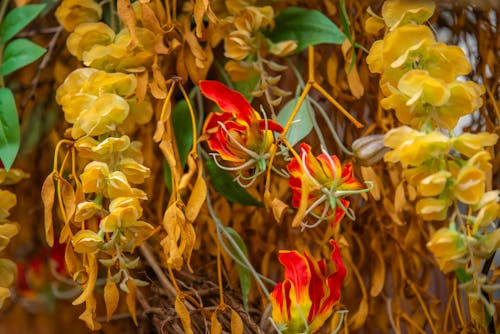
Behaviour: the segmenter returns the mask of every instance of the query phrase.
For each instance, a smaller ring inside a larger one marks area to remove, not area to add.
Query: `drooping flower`
[[[72,31],[79,25],[83,23],[96,22],[100,20],[102,16],[102,8],[95,0],[64,0],[54,13],[59,23],[68,31]]]
[[[343,197],[348,195],[361,192],[366,190],[362,183],[354,178],[352,164],[346,164],[342,167],[340,160],[334,155],[331,156],[325,151],[315,158],[311,151],[311,147],[307,144],[301,142],[300,149],[300,155],[301,161],[294,159],[286,166],[290,174],[289,184],[293,194],[292,201],[292,206],[296,208],[307,205],[307,210],[304,215],[310,214],[319,220],[312,225],[308,225],[302,222],[302,227],[312,227],[324,220],[330,221],[334,224],[338,223],[347,212],[349,216],[353,215],[348,210],[349,201]]]
[[[276,122],[260,116],[239,92],[230,89],[217,81],[202,80],[199,84],[201,91],[206,97],[215,102],[223,113],[212,112],[207,118],[202,131],[208,136],[207,142],[210,149],[216,152],[215,161],[221,168],[218,158],[232,165],[226,169],[240,172],[256,167],[255,175],[265,171],[265,160],[269,158],[268,152],[274,139],[273,131],[280,132],[284,129]]]
[[[466,244],[466,237],[457,230],[455,224],[450,224],[450,226],[439,229],[432,235],[430,240],[426,245],[436,258],[442,271],[446,273],[458,268],[463,267],[467,260],[467,256],[468,252]]]
[[[306,252],[302,255],[296,251],[280,251],[279,260],[285,268],[284,280],[276,285],[270,296],[272,305],[272,318],[275,324],[285,333],[301,333],[309,329],[308,333],[313,333],[318,331],[332,314],[334,305],[341,298],[340,289],[346,274],[346,269],[341,257],[339,248],[335,241],[331,240],[330,243],[333,248],[330,259],[334,262],[336,268],[335,272],[327,276],[325,259],[315,260]]]
[[[448,154],[450,149],[450,138],[440,132],[436,131],[428,133],[418,131],[406,126],[395,128],[386,133],[384,140],[385,145],[393,149],[385,154],[384,159],[387,162],[401,162],[404,167],[411,166],[418,166],[434,158],[441,159],[443,155]]]
[[[397,85],[397,89],[389,87],[390,94],[385,98],[381,100],[382,107],[386,109],[394,109],[398,118],[402,123],[411,125],[412,127],[419,128],[425,125],[430,121],[439,127],[450,130],[455,127],[460,117],[470,113],[481,106],[482,102],[480,96],[483,92],[482,87],[471,81],[467,82],[460,82],[456,81],[448,83],[441,79],[432,76],[428,71],[420,70],[410,70],[401,77]]]
[[[410,1],[404,0],[386,0],[382,7],[382,16],[387,26],[392,30],[393,30],[400,26],[407,24],[421,24],[428,20],[432,15],[435,9],[435,2],[428,0],[414,0]]]

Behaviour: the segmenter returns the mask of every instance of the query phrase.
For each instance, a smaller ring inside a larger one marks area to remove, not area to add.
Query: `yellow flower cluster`
[[[16,205],[17,200],[16,195],[9,191],[0,189],[0,253],[8,246],[10,239],[16,235],[19,231],[19,227],[17,223],[13,222],[8,219],[10,209]],[[6,258],[0,258],[0,308],[2,307],[4,302],[10,295],[9,287],[15,282],[17,271],[17,267],[14,262]],[[11,169],[8,171],[0,167],[0,185],[2,186],[14,184],[29,176],[20,170],[15,169]]]
[[[100,264],[106,268],[107,274],[105,300],[109,317],[118,306],[118,287],[127,294],[127,299],[135,300],[135,287],[147,284],[133,277],[130,271],[138,266],[138,258],[132,258],[133,251],[154,233],[154,227],[141,219],[143,212],[140,201],[148,199],[146,193],[137,187],[150,176],[150,169],[144,165],[140,142],[131,140],[129,136],[138,126],[149,122],[154,112],[150,97],[144,91],[138,96],[138,81],[135,73],[146,71],[153,64],[155,36],[149,29],[133,26],[132,33],[126,26],[116,34],[109,26],[99,21],[101,14],[101,7],[92,1],[80,1],[64,0],[57,11],[56,17],[71,33],[67,40],[68,51],[89,67],[79,68],[70,73],[56,92],[56,102],[61,105],[66,121],[73,126],[66,132],[72,139],[70,152],[82,159],[82,173],[78,175],[73,165],[72,172],[74,185],[62,178],[64,166],[52,174],[57,183],[59,201],[63,202],[65,226],[61,232],[60,242],[67,243],[65,258],[68,272],[75,280],[83,282],[83,292],[72,304],[86,303],[86,307],[80,318],[93,330],[101,327],[96,320],[96,300],[94,292]],[[127,302],[130,310],[135,320],[135,306]],[[75,187],[73,196],[68,196],[67,187]]]
[[[471,81],[464,82],[456,80],[457,76],[469,74],[471,67],[463,51],[458,46],[450,46],[436,41],[434,35],[428,26],[419,24],[426,20],[432,13],[435,4],[428,1],[413,2],[395,1],[389,1],[384,4],[384,8],[389,6],[391,10],[383,10],[384,21],[395,22],[399,24],[390,26],[391,30],[382,39],[373,43],[366,61],[371,72],[381,74],[380,86],[385,97],[381,102],[382,108],[394,110],[399,121],[416,129],[438,127],[451,130],[456,126],[459,118],[472,112],[482,105],[481,95],[484,91],[483,87]],[[409,11],[415,13],[422,12],[422,15],[403,15]],[[414,11],[408,9],[413,3]]]
[[[144,28],[136,27],[136,33],[138,42],[132,50],[129,46],[132,40],[131,34],[127,28],[124,28],[117,34],[107,25],[101,22],[85,23],[78,25],[67,39],[67,47],[70,53],[79,59],[83,61],[84,65],[108,71],[132,71],[143,67],[148,67],[152,64],[155,53],[154,51],[155,37],[154,33],[149,30]]]
[[[473,258],[488,258],[500,245],[500,229],[491,227],[500,215],[500,206],[498,202],[499,190],[488,191],[492,166],[492,156],[486,149],[496,144],[498,135],[486,132],[453,134],[453,130],[462,116],[470,114],[481,107],[484,88],[472,81],[458,81],[457,77],[469,73],[471,68],[466,56],[460,48],[437,42],[430,28],[423,24],[434,12],[434,3],[425,0],[411,1],[390,0],[385,2],[382,8],[382,17],[371,16],[366,23],[367,30],[374,32],[387,25],[385,37],[373,44],[367,59],[370,71],[381,74],[380,84],[383,97],[380,103],[384,109],[393,109],[398,119],[404,126],[392,129],[384,136],[384,145],[392,149],[383,156],[386,162],[401,163],[406,182],[415,189],[419,196],[415,206],[416,213],[426,220],[449,221],[449,226],[440,228],[433,233],[427,245],[436,258],[442,271],[447,272],[460,268],[468,270],[474,277],[472,285],[482,281],[480,272],[474,263]]]

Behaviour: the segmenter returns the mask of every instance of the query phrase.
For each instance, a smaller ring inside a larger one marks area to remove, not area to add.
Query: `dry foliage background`
[[[364,168],[357,159],[345,154],[323,121],[318,124],[330,154],[335,154],[343,161],[353,163],[355,176],[361,180],[372,180],[375,188],[369,193],[349,197],[356,215],[355,222],[346,218],[333,229],[328,223],[305,231],[290,227],[294,214],[287,214],[283,222],[277,224],[272,212],[261,207],[231,203],[207,182],[214,210],[224,225],[230,226],[241,236],[247,247],[248,258],[258,272],[275,281],[282,280],[283,270],[277,258],[278,250],[306,249],[316,258],[328,258],[331,250],[327,241],[333,237],[342,247],[342,255],[348,272],[336,310],[348,310],[343,331],[357,333],[388,333],[395,327],[406,333],[478,333],[489,331],[471,315],[471,306],[482,310],[482,306],[471,303],[459,288],[455,273],[442,274],[426,245],[432,235],[444,223],[425,221],[415,213],[413,192],[402,181],[401,165],[379,162]],[[11,211],[10,218],[20,223],[21,230],[11,241],[4,255],[24,267],[10,301],[6,302],[0,314],[0,333],[86,333],[90,330],[78,318],[84,307],[71,305],[75,287],[54,276],[49,263],[50,259],[61,255],[47,246],[44,233],[44,208],[40,195],[43,182],[53,169],[55,148],[69,126],[56,102],[55,93],[69,73],[83,65],[66,48],[67,33],[53,16],[57,2],[48,1],[48,10],[19,34],[49,49],[39,60],[6,77],[6,84],[14,91],[21,127],[21,149],[14,166],[30,176],[8,189],[17,195],[17,204]],[[108,323],[102,293],[104,284],[96,287],[97,315],[104,333],[184,333],[184,329],[174,305],[178,289],[205,308],[201,310],[193,303],[187,303],[194,333],[205,333],[210,327],[210,314],[220,305],[216,232],[208,207],[203,205],[193,225],[197,236],[190,261],[191,272],[185,266],[169,275],[164,248],[160,244],[165,231],[157,232],[144,242],[147,246],[134,251],[141,259],[133,274],[150,285],[139,288],[136,298],[138,326],[134,325],[124,298]],[[197,18],[185,17],[199,1],[168,1],[176,28],[164,34],[169,53],[161,54],[161,61],[151,66],[149,91],[154,116],[148,123],[132,128],[131,137],[141,142],[144,164],[152,171],[142,187],[149,199],[143,202],[143,219],[155,228],[162,225],[163,216],[169,204],[170,193],[165,185],[164,154],[153,138],[166,96],[175,75],[182,78],[173,93],[168,108],[174,109],[184,98],[178,86],[183,85],[189,93],[200,79],[209,78],[224,82],[228,75],[222,66],[229,53],[222,43],[211,45],[196,38]],[[327,112],[343,145],[349,149],[354,140],[372,134],[384,134],[399,124],[393,112],[379,106],[381,95],[378,75],[370,73],[366,60],[367,53],[357,47],[354,68],[349,70],[350,55],[344,46],[322,44],[314,47],[315,80],[365,127],[359,129],[317,91],[311,90],[310,97]],[[487,2],[470,3],[463,1],[439,3],[429,22],[441,42],[463,47],[472,65],[468,78],[486,86],[482,107],[472,115],[464,130],[473,133],[484,131],[498,133],[500,81],[500,36],[498,32],[499,7]],[[251,105],[278,112],[293,98],[281,92],[294,92],[300,84],[293,67],[307,83],[308,50],[283,56],[269,54],[268,50],[258,50],[266,60],[285,66],[261,72],[261,87],[274,87],[254,99]],[[245,311],[241,297],[238,268],[229,255],[222,251],[221,266],[224,300],[243,320],[245,333],[271,333],[269,301],[254,281],[249,295],[249,312]],[[364,29],[368,6],[380,14],[381,2],[347,0],[345,4],[353,40],[367,49],[383,35],[369,35]],[[275,14],[290,6],[318,10],[342,28],[339,3],[327,0],[309,1],[252,1],[255,6],[272,5]],[[289,202],[291,194],[286,178],[273,177],[270,185],[273,196]],[[491,189],[498,189],[500,161],[497,143],[490,151],[492,158]],[[243,1],[209,1],[216,16],[227,12],[228,7],[246,5]],[[193,94],[196,109],[205,118],[212,105],[198,93]],[[264,200],[265,178],[260,178],[248,190],[259,202]],[[229,332],[231,312],[220,312],[219,320],[223,328]],[[320,138],[313,133],[304,140],[319,149]],[[54,212],[56,236],[61,231],[60,212]],[[220,25],[212,36],[222,38],[229,28]],[[492,294],[498,328],[498,295]],[[272,83],[262,81],[281,73],[281,79]],[[9,8],[30,2],[19,0],[8,4]],[[494,283],[499,274],[496,268],[490,279]]]

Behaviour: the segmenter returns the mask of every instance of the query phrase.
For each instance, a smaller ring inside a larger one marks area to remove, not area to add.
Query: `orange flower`
[[[313,225],[307,225],[302,222],[302,227],[312,227],[324,220],[332,220],[333,225],[338,223],[346,213],[354,220],[353,213],[348,210],[349,201],[343,198],[348,195],[363,192],[369,190],[364,188],[363,184],[354,178],[351,164],[346,164],[342,167],[339,159],[335,155],[329,156],[326,151],[316,157],[311,154],[311,147],[307,144],[301,142],[300,149],[301,162],[296,159],[293,160],[286,166],[290,174],[289,184],[293,194],[292,201],[292,206],[298,209],[302,205],[307,204],[308,208],[304,216],[310,214],[319,220]],[[302,196],[303,192],[308,192],[307,196]],[[301,203],[305,199],[308,203]]]
[[[262,119],[259,115],[239,92],[235,91],[216,81],[201,80],[199,84],[201,91],[206,97],[215,102],[223,113],[211,113],[206,120],[203,131],[208,137],[207,141],[209,148],[217,153],[213,154],[215,162],[223,169],[240,172],[237,178],[238,182],[241,177],[246,178],[241,173],[241,171],[256,167],[255,176],[265,171],[265,160],[269,158],[268,152],[274,139],[273,131],[280,132],[284,129],[277,123],[266,118]],[[218,162],[217,157],[231,164],[231,167],[223,166]]]
[[[274,322],[283,333],[300,333],[304,332],[311,333],[317,332],[331,315],[335,304],[340,298],[340,288],[346,275],[346,269],[341,257],[339,248],[335,241],[331,240],[332,249],[331,258],[336,267],[336,271],[327,277],[325,259],[316,261],[306,252],[302,255],[296,251],[279,251],[279,261],[285,266],[285,277],[283,282],[279,282],[271,293],[272,317]]]

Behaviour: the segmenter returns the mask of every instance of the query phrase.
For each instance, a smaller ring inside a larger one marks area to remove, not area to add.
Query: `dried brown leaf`
[[[161,27],[160,23],[155,13],[147,4],[143,3],[141,3],[142,17],[142,22],[145,28],[146,28],[157,34],[163,35],[165,32]]]
[[[136,287],[134,283],[130,280],[128,280],[126,284],[129,291],[126,295],[126,304],[129,312],[132,317],[133,320],[135,325],[137,326],[138,324],[136,313]]]
[[[353,52],[351,44],[349,40],[345,38],[345,40],[341,47],[345,62],[344,69],[347,77],[349,88],[351,92],[355,97],[359,99],[364,93],[364,87],[362,83],[355,63],[352,67],[350,66],[352,57],[352,52]]]
[[[61,187],[61,195],[65,210],[66,219],[65,224],[68,224],[74,214],[76,207],[76,200],[75,193],[73,187],[67,180],[63,178],[59,178],[58,182]]]
[[[373,182],[373,188],[370,192],[370,193],[376,201],[380,200],[381,195],[380,192],[380,186],[381,184],[380,179],[373,169],[372,167],[367,167],[361,166],[361,173],[364,180],[368,180]]]
[[[277,198],[273,198],[271,204],[271,206],[274,218],[275,219],[277,223],[281,223],[283,220],[289,207],[289,206],[279,199]]]
[[[131,39],[127,48],[128,50],[132,50],[138,45],[138,41],[136,29],[136,20],[134,12],[131,6],[130,0],[117,0],[117,9],[118,15],[120,19],[125,25],[128,29],[130,33]]]
[[[137,84],[135,93],[136,97],[138,103],[142,102],[145,98],[147,91],[148,84],[149,78],[149,73],[147,70],[137,73],[136,74]]]
[[[373,265],[374,267],[371,281],[370,294],[372,297],[376,297],[381,293],[385,283],[385,276],[386,272],[385,263],[382,250],[380,238],[374,237],[371,242],[370,245],[374,255]]]
[[[221,334],[222,332],[222,327],[217,317],[218,313],[217,309],[216,311],[213,312],[211,318],[211,325],[210,334]]]
[[[193,334],[193,332],[191,326],[191,318],[189,312],[181,299],[179,293],[176,297],[175,304],[175,309],[181,321],[184,331],[184,333],[189,334]]]
[[[244,329],[242,320],[240,316],[235,310],[231,309],[231,334],[242,334]]]
[[[203,176],[203,172],[201,163],[200,161],[197,162],[198,172],[196,181],[186,206],[185,214],[186,218],[189,222],[194,222],[200,211],[202,207],[205,202],[207,194],[207,188],[205,180]]]
[[[111,318],[111,317],[115,311],[119,303],[119,291],[115,283],[112,282],[108,280],[105,285],[104,290],[104,299],[106,307],[106,313],[107,320],[108,322]]]
[[[54,241],[53,218],[53,213],[52,213],[54,202],[55,191],[54,176],[54,171],[47,176],[42,186],[41,195],[44,208],[45,235],[47,243],[52,248]]]

